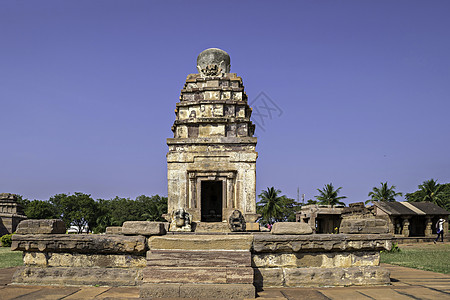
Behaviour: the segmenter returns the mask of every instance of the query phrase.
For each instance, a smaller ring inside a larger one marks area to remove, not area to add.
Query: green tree
[[[166,221],[162,216],[163,214],[167,214],[167,197],[160,197],[159,195],[155,195],[150,197],[144,195],[136,197],[136,201],[141,208],[142,206],[142,211],[141,216],[143,220],[150,221]]]
[[[339,192],[342,188],[343,187],[340,187],[335,190],[333,185],[331,182],[330,184],[326,184],[323,189],[316,189],[319,191],[319,195],[314,197],[319,201],[319,204],[324,205],[344,205],[346,204],[338,200],[341,200],[347,198],[346,196],[338,196]]]
[[[96,221],[98,216],[97,203],[92,199],[90,195],[78,192],[72,195],[58,194],[50,198],[50,202],[54,204],[56,208],[57,214],[65,223],[68,229],[71,225],[78,227],[78,233],[82,233],[83,229],[86,228],[90,231],[96,227]]]
[[[281,190],[276,189],[273,187],[267,188],[267,191],[263,190],[259,196],[260,200],[257,204],[257,210],[262,216],[262,223],[266,223],[272,224],[282,217],[282,211],[283,213],[282,204],[282,196],[279,196]]]
[[[401,198],[402,194],[401,192],[395,192],[396,187],[393,185],[389,188],[387,182],[381,182],[381,188],[375,187],[373,187],[372,191],[367,195],[371,197],[371,198],[364,203],[369,204],[367,203],[377,201],[396,202],[395,197],[400,196]]]
[[[445,209],[450,211],[450,183],[444,184],[438,184],[436,180],[432,179],[424,181],[421,185],[418,186],[419,190],[412,193],[407,193],[405,196],[408,202],[420,202],[425,201],[434,203],[439,206]]]
[[[318,201],[316,200],[308,199],[306,205],[313,205],[318,204]]]
[[[26,207],[24,211],[26,216],[30,219],[50,219],[59,218],[55,206],[51,203],[47,201],[37,200],[33,200],[26,205]]]

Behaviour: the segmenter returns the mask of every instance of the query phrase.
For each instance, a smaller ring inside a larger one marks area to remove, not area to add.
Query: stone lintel
[[[146,250],[146,238],[142,236],[106,235],[77,234],[72,235],[66,234],[44,234],[22,235],[15,234],[12,238],[12,243],[11,250],[15,251],[42,252],[53,252],[96,253],[107,253],[118,254],[123,253],[136,254],[140,254],[144,255]]]
[[[259,234],[254,234],[253,252],[302,252],[306,251],[310,252],[337,251],[353,251],[366,250],[371,251],[390,250],[392,246],[392,235],[386,234],[324,234],[302,235],[281,235]]]

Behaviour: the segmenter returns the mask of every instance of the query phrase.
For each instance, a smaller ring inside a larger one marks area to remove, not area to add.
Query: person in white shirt
[[[443,218],[440,218],[436,224],[437,233],[437,237],[434,241],[435,245],[438,240],[440,236],[441,238],[441,242],[443,242],[444,225],[445,221]]]

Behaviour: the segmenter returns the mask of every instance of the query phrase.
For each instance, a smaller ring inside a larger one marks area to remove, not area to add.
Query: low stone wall
[[[21,284],[62,285],[96,285],[119,286],[134,286],[142,284],[143,270],[147,263],[145,255],[148,249],[147,239],[150,235],[165,234],[163,223],[143,222],[131,222],[126,226],[129,231],[139,232],[140,228],[145,235],[136,234],[132,235],[112,234],[99,235],[89,234],[65,234],[65,226],[61,220],[27,220],[20,223],[17,232],[13,237],[11,250],[23,251],[24,266],[18,269],[13,278],[13,282]]]
[[[290,287],[313,286],[338,286],[361,285],[381,285],[390,283],[389,271],[379,266],[379,251],[392,248],[391,235],[368,235],[324,234],[316,235],[278,235],[260,234],[254,236],[252,256],[252,265],[255,270],[254,284],[259,290],[265,287]]]

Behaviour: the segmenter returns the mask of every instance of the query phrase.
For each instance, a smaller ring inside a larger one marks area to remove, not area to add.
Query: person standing
[[[437,236],[434,241],[435,245],[438,240],[440,236],[441,238],[441,242],[443,242],[444,224],[445,220],[442,218],[440,218],[437,222],[436,226],[437,232]]]

